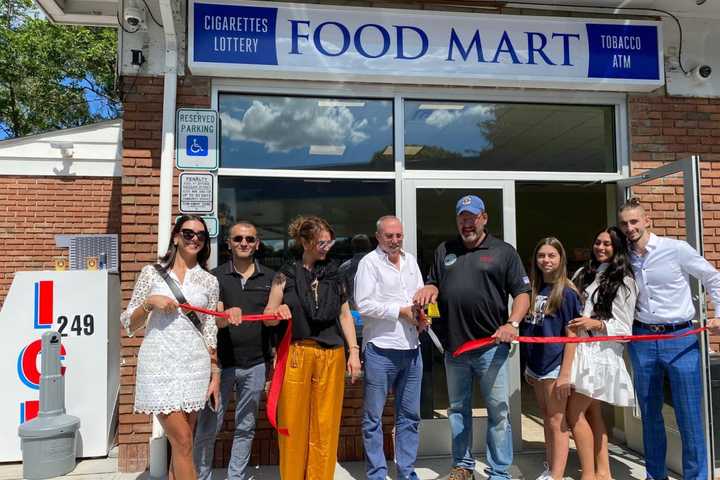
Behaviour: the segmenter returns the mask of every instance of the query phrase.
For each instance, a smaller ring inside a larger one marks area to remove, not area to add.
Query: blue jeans
[[[382,417],[388,391],[392,389],[395,393],[395,411],[396,415],[395,434],[395,460],[397,465],[398,479],[418,479],[414,468],[419,442],[420,404],[420,389],[422,377],[423,363],[419,348],[407,350],[381,349],[369,342],[365,347],[364,404],[362,427],[366,464],[366,473],[369,480],[386,480],[387,468],[383,445]]]
[[[194,461],[198,474],[198,480],[210,480],[212,476],[212,467],[215,442],[218,431],[222,430],[223,418],[234,386],[236,394],[235,413],[235,428],[228,470],[227,478],[231,480],[246,480],[248,476],[245,471],[249,462],[261,395],[264,389],[266,374],[266,367],[264,363],[246,369],[233,367],[221,369],[221,406],[217,412],[213,412],[207,405],[198,415],[194,443]]]
[[[682,441],[682,454],[683,478],[687,480],[704,480],[708,478],[706,465],[707,459],[702,408],[702,386],[699,345],[697,335],[664,341],[633,342],[628,345],[632,362],[635,386],[642,419],[644,452],[645,450],[647,477],[657,480],[667,478],[666,459],[667,442],[662,411],[664,399],[663,382],[666,373],[670,382],[674,410]],[[646,334],[653,333],[648,329],[635,325],[632,334]],[[685,332],[690,328],[672,332],[676,334]]]
[[[485,472],[490,480],[511,478],[508,471],[513,461],[513,450],[511,426],[509,415],[509,377],[507,365],[510,347],[506,342],[493,346],[465,353],[455,359],[447,350],[445,356],[449,403],[449,419],[452,437],[453,466],[474,470],[475,461],[472,455],[472,398],[474,379],[478,380],[481,392],[484,397],[488,414],[487,443],[486,452],[488,467]]]

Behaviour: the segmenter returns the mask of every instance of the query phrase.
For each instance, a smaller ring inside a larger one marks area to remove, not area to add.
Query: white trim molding
[[[86,126],[62,130],[14,139],[0,142],[0,175],[7,176],[94,177],[122,177],[122,120],[115,119]]]

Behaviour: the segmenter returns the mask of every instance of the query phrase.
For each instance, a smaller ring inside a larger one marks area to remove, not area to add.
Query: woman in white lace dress
[[[184,311],[179,310],[178,300],[154,265],[146,265],[142,270],[136,282],[128,308],[121,316],[121,321],[130,336],[139,328],[146,324],[145,336],[138,354],[134,410],[140,413],[155,414],[164,428],[172,447],[170,479],[194,480],[196,476],[192,455],[193,431],[197,413],[210,398],[213,406],[219,402],[219,370],[215,351],[217,329],[214,317],[197,313],[200,324],[200,331]],[[179,218],[174,226],[167,252],[158,263],[169,275],[168,279],[178,287],[190,305],[211,309],[216,309],[219,291],[217,279],[205,269],[210,252],[208,229],[200,217],[185,215]]]
[[[567,419],[575,440],[582,469],[582,480],[610,480],[610,474],[607,430],[602,417],[600,401],[623,407],[633,406],[635,402],[632,380],[623,358],[624,343],[615,342],[591,342],[577,345],[571,372],[571,381],[574,390],[568,403]],[[572,279],[585,300],[582,316],[572,321],[568,326],[579,336],[608,335],[631,335],[636,301],[638,292],[627,254],[627,245],[625,237],[617,227],[609,227],[596,235],[592,248],[591,259],[586,266],[579,270]]]

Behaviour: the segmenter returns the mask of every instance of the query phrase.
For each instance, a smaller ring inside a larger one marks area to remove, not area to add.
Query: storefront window
[[[249,221],[256,225],[262,241],[262,247],[258,256],[263,264],[276,269],[293,256],[293,243],[287,234],[288,224],[299,215],[318,215],[326,219],[335,230],[337,242],[330,252],[331,257],[341,261],[350,259],[354,253],[352,238],[358,235],[365,235],[371,242],[371,249],[376,245],[374,238],[377,219],[381,216],[395,213],[394,180],[382,180],[284,179],[249,177],[219,177],[219,217],[221,225],[218,262],[222,263],[229,258],[229,252],[224,244],[228,229],[237,220]]]
[[[614,122],[614,106],[451,102],[429,101],[405,101],[405,168],[421,170],[481,170],[584,172],[616,172]]]
[[[244,95],[221,93],[219,97],[219,110],[221,122],[221,168],[283,169],[334,170],[355,171],[392,171],[394,167],[393,153],[393,102],[389,100],[347,99]]]

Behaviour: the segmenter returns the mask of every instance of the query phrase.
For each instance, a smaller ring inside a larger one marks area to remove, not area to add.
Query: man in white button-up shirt
[[[355,278],[355,302],[363,320],[363,346],[365,358],[364,391],[364,409],[362,423],[363,439],[366,458],[366,473],[369,480],[384,480],[388,474],[383,445],[382,416],[388,390],[394,390],[396,419],[395,434],[395,457],[399,479],[418,479],[414,469],[418,445],[418,431],[420,420],[420,391],[423,365],[419,347],[418,325],[412,299],[414,295],[423,285],[422,276],[415,258],[402,250],[403,228],[399,218],[392,216],[385,216],[378,219],[376,236],[379,246],[360,260]]]
[[[666,458],[666,437],[662,415],[664,374],[670,380],[674,409],[682,440],[683,479],[708,479],[702,403],[702,380],[698,337],[693,335],[671,340],[631,343],[629,349],[633,366],[635,386],[642,416],[644,449],[646,458],[647,477],[656,480],[667,479]],[[683,241],[654,235],[649,229],[650,223],[649,217],[637,199],[630,199],[619,211],[620,227],[630,242],[630,258],[639,290],[633,334],[680,334],[692,328],[692,320],[696,318],[689,282],[690,275],[700,280],[710,294],[716,309],[720,308],[720,273],[692,247]],[[716,334],[720,320],[714,319],[707,323]]]

